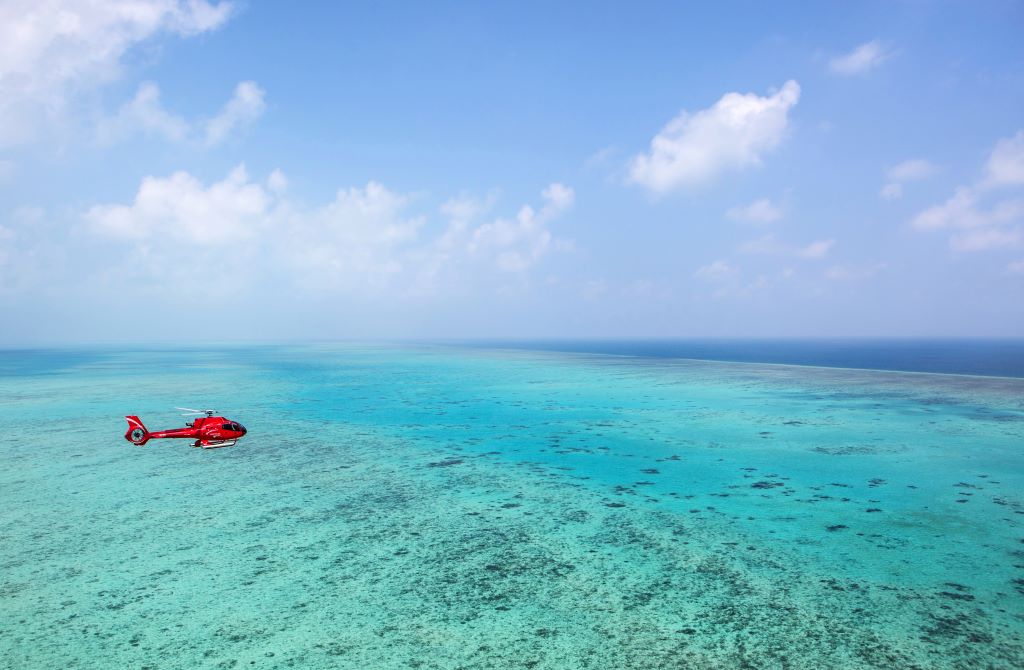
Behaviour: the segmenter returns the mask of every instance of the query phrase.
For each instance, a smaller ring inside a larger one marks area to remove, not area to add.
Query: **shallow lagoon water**
[[[1024,380],[571,354],[435,348],[324,346],[191,350],[6,352],[0,364],[0,666],[12,668],[278,668],[711,668],[1024,668]],[[202,452],[176,440],[135,448],[122,439],[125,413],[138,413],[152,430],[181,422],[172,406],[214,406],[250,429],[236,448]]]

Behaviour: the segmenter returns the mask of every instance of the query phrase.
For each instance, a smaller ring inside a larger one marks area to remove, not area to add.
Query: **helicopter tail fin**
[[[149,432],[141,421],[137,416],[126,416],[125,418],[128,423],[128,429],[125,434],[125,438],[137,446],[143,446],[149,440],[150,436]]]

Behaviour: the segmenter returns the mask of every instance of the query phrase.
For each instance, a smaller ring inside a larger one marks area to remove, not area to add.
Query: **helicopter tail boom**
[[[150,434],[140,419],[136,416],[126,416],[125,418],[128,423],[128,428],[124,438],[138,446],[143,446],[150,438]]]

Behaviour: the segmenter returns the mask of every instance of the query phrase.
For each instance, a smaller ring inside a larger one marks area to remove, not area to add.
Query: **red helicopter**
[[[129,426],[124,438],[138,446],[143,446],[149,439],[168,438],[182,438],[195,440],[192,446],[207,449],[220,448],[233,446],[248,432],[243,425],[222,416],[214,416],[216,410],[195,410],[188,408],[175,408],[188,411],[184,416],[199,415],[195,420],[186,424],[187,427],[153,432],[149,432],[137,416],[125,416]]]

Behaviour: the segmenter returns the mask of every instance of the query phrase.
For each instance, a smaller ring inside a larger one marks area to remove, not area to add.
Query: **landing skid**
[[[198,447],[205,449],[213,449],[229,447],[233,446],[237,443],[237,439],[230,439],[232,440],[214,441],[204,441],[198,440],[191,446]]]

